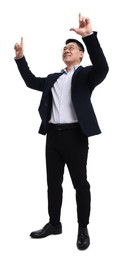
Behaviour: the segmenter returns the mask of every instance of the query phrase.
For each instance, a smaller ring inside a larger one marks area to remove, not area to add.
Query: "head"
[[[82,43],[75,39],[68,39],[67,41],[66,39],[65,45],[63,49],[62,58],[64,62],[67,66],[73,66],[80,63],[82,60],[84,53],[84,45],[83,47]]]

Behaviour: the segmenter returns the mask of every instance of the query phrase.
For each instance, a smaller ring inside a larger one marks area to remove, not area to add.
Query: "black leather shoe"
[[[88,232],[88,229],[87,228],[79,227],[78,231],[77,244],[77,248],[80,250],[84,250],[88,248],[90,244],[90,240]]]
[[[51,223],[47,223],[42,229],[35,231],[30,234],[31,238],[42,238],[46,237],[50,235],[54,235],[61,234],[62,232],[62,226],[60,222],[57,226],[53,226]]]

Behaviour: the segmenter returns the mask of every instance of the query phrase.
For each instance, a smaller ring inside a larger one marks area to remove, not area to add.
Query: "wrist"
[[[25,55],[22,54],[21,55],[17,55],[16,54],[15,59],[20,59]]]
[[[82,38],[89,36],[93,34],[93,30],[92,32],[82,35]]]
[[[24,55],[20,56],[15,56],[15,59],[20,59],[24,57]]]

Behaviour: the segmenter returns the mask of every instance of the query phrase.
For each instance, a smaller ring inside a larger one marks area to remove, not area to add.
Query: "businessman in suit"
[[[66,40],[65,45],[63,49],[62,58],[66,66],[61,72],[50,74],[46,77],[36,77],[29,68],[23,52],[23,37],[19,45],[17,42],[14,47],[15,49],[15,60],[20,73],[25,83],[28,87],[42,92],[42,96],[39,108],[39,113],[41,117],[41,125],[39,131],[40,134],[46,135],[46,164],[47,174],[48,196],[48,204],[49,222],[40,230],[34,231],[29,235],[33,238],[42,238],[54,234],[62,234],[62,225],[60,221],[61,208],[62,204],[62,184],[65,164],[67,165],[76,194],[77,212],[78,227],[77,242],[77,248],[80,250],[86,250],[90,244],[90,240],[88,228],[90,213],[91,194],[90,193],[90,185],[87,179],[87,172],[86,170],[89,144],[88,143],[88,138],[101,133],[91,101],[91,95],[95,87],[101,83],[105,78],[108,72],[109,68],[105,57],[97,37],[97,33],[93,32],[91,22],[89,18],[83,17],[79,14],[79,27],[69,29],[80,35],[85,45],[91,61],[91,65],[84,67],[80,65],[84,55],[84,47],[82,43],[75,39],[70,39]]]

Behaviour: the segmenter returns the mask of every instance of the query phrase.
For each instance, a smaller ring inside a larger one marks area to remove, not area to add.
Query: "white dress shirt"
[[[78,122],[78,120],[72,103],[71,96],[71,82],[74,71],[81,65],[76,65],[69,71],[65,70],[67,69],[62,70],[62,72],[64,71],[65,73],[58,78],[51,90],[53,98],[52,105],[51,117],[49,122],[52,123],[56,124],[65,123],[71,123]]]

